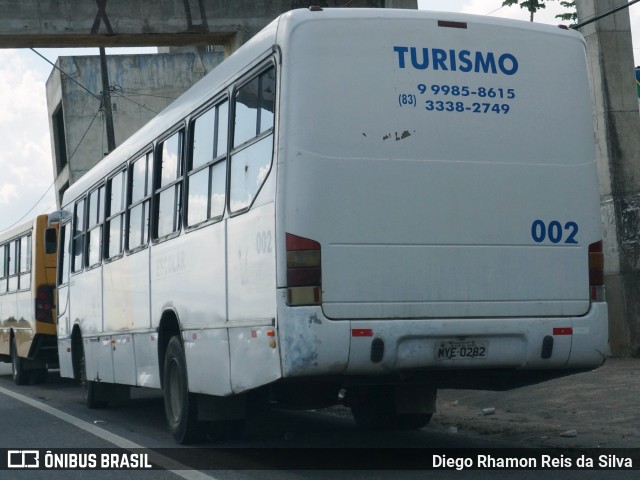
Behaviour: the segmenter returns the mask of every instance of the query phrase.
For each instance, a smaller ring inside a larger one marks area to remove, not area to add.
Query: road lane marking
[[[147,447],[145,447],[95,425],[80,419],[73,416],[46,404],[0,386],[0,393],[13,398],[21,402],[40,410],[108,442],[120,448],[127,449],[143,449],[152,450]],[[152,452],[153,457],[152,461],[164,469],[186,480],[217,480],[216,478],[185,466],[165,456]]]

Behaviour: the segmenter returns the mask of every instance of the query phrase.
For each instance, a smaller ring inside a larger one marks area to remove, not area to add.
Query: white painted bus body
[[[248,211],[230,215],[229,202],[221,220],[188,230],[184,225],[172,237],[74,274],[59,288],[58,342],[62,376],[74,377],[72,332],[79,327],[85,351],[88,380],[160,388],[162,319],[169,314],[178,318],[191,392],[219,396],[238,394],[266,385],[327,378],[338,384],[396,382],[415,373],[417,383],[448,387],[447,372],[460,373],[457,387],[492,388],[481,372],[518,374],[518,384],[540,381],[526,371],[558,373],[598,367],[607,349],[607,305],[590,299],[588,248],[601,239],[595,155],[584,45],[579,34],[553,27],[464,15],[405,10],[329,9],[320,11],[298,10],[281,16],[66,191],[63,208],[72,211],[75,202],[180,123],[187,126],[199,108],[268,62],[275,66],[277,90],[272,162]],[[321,304],[302,306],[288,305],[286,233],[319,242],[321,250]],[[443,356],[441,348],[463,349],[481,346],[484,354],[464,358]],[[381,357],[372,359],[373,341],[384,344]]]
[[[279,36],[283,51],[282,90],[278,183],[279,241],[285,231],[320,242],[322,249],[322,305],[302,312],[289,308],[280,294],[278,316],[284,376],[335,372],[370,375],[424,368],[443,369],[507,368],[526,369],[590,368],[600,365],[607,350],[607,303],[589,301],[588,246],[602,239],[589,90],[583,40],[579,34],[554,27],[451,14],[419,12],[370,13],[360,22],[336,13],[322,12],[331,28],[309,13],[305,21],[280,26]],[[436,358],[444,342],[483,342],[489,353],[485,359]],[[377,363],[370,361],[372,339],[384,340],[384,357]],[[552,356],[541,358],[543,340],[550,335],[554,341]],[[284,257],[278,257],[278,286],[286,284]],[[488,68],[476,60],[492,54],[496,64]],[[367,337],[352,336],[353,330],[366,330]],[[542,228],[549,230],[542,240]]]

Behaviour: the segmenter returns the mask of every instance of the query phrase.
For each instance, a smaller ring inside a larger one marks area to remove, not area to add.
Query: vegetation
[[[546,3],[554,0],[504,0],[502,6],[512,6],[517,5],[521,8],[526,9],[530,12],[530,21],[534,21],[534,15],[538,10],[546,8]],[[577,20],[576,4],[576,0],[571,1],[561,0],[560,4],[571,11],[557,15],[555,17],[565,21],[571,21],[573,22]]]

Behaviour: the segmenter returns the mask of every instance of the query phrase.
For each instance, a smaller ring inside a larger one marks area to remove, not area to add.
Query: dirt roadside
[[[605,365],[596,370],[506,392],[493,392],[458,390],[442,390],[438,392],[438,411],[428,428],[468,435],[489,436],[512,443],[514,447],[582,447],[631,448],[640,447],[640,358],[609,358]]]

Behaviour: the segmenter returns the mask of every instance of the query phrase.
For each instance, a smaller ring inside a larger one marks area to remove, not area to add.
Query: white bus
[[[283,14],[68,189],[62,204],[70,219],[61,225],[58,337],[61,375],[85,380],[88,406],[103,406],[131,386],[163,388],[168,423],[177,442],[188,443],[202,438],[205,425],[240,425],[254,397],[301,407],[346,403],[360,426],[419,429],[432,418],[437,388],[509,389],[601,365],[607,349],[607,306],[604,300],[602,239],[591,109],[583,38],[578,33],[555,27],[466,15],[404,10],[312,8]]]

